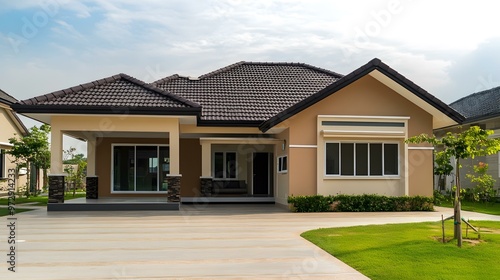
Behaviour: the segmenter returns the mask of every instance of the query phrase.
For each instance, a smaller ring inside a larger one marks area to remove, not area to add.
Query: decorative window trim
[[[278,156],[277,161],[278,165],[277,169],[279,174],[280,173],[287,173],[288,171],[288,156],[286,155],[282,155],[284,156]]]
[[[383,178],[399,178],[401,173],[401,159],[400,144],[399,142],[385,141],[386,142],[368,141],[364,142],[358,141],[325,141],[324,162],[324,178],[353,178],[360,179],[364,178],[368,179]],[[397,146],[397,174],[385,174],[385,145],[392,144]],[[342,175],[342,144],[353,144],[353,175]],[[370,157],[370,148],[371,144],[382,144],[381,157],[381,175],[371,175]],[[356,152],[356,144],[367,144],[367,175],[356,175],[357,169],[356,160],[357,156]],[[328,144],[338,144],[338,174],[335,173],[331,174],[327,173],[327,148]]]

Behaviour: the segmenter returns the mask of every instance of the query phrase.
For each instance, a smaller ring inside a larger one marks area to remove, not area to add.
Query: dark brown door
[[[269,180],[270,176],[269,172],[270,168],[269,157],[269,153],[254,153],[253,160],[253,195],[269,195]]]

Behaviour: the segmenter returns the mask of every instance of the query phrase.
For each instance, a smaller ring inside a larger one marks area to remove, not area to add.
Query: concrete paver
[[[360,273],[300,237],[300,233],[310,229],[358,225],[434,221],[439,220],[442,214],[446,217],[452,215],[452,209],[438,207],[436,212],[358,213],[290,213],[272,205],[183,205],[180,211],[165,212],[157,211],[115,212],[47,212],[43,209],[16,214],[17,259],[16,274],[8,271],[6,252],[8,248],[6,230],[0,230],[0,249],[3,257],[0,267],[0,279],[298,279],[368,279]],[[475,213],[464,212],[462,216],[472,219],[500,220],[500,216],[493,216]],[[6,217],[2,217],[3,229],[7,224]]]

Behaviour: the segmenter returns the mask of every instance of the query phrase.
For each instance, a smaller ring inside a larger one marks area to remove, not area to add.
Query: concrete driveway
[[[152,211],[130,212],[47,212],[43,209],[17,214],[16,229],[17,244],[16,259],[16,273],[9,272],[6,254],[8,247],[5,226],[8,220],[2,216],[3,225],[0,234],[0,244],[2,259],[0,267],[0,279],[368,279],[363,275],[301,238],[298,234],[310,229],[358,225],[431,221],[439,220],[443,212],[446,217],[452,214],[452,209],[438,208],[438,212],[382,213],[290,213],[272,205],[183,205],[180,212],[156,212]],[[464,212],[465,218],[499,220],[500,217]]]

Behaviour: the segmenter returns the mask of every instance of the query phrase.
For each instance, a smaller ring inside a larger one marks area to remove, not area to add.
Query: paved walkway
[[[368,279],[361,274],[300,237],[301,232],[322,227],[337,227],[357,225],[433,221],[439,220],[442,214],[450,217],[452,209],[438,207],[437,212],[359,213],[290,213],[271,205],[221,205],[195,206],[183,205],[180,212],[48,212],[42,209],[17,214],[16,231],[18,241],[16,274],[7,271],[6,257],[7,245],[6,216],[1,219],[4,225],[0,231],[0,279]],[[464,212],[464,218],[500,220],[500,216],[494,216]]]

